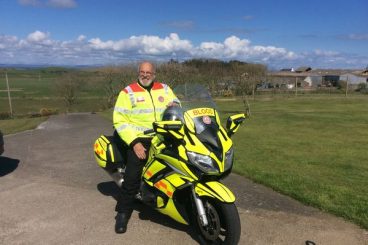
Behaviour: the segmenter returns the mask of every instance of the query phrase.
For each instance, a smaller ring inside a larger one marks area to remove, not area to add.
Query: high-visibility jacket
[[[150,90],[146,89],[138,83],[130,84],[121,91],[116,102],[113,114],[113,121],[114,127],[123,141],[129,145],[134,141],[142,137],[148,137],[143,134],[144,130],[152,129],[152,122],[161,120],[162,114],[170,102],[180,103],[169,86],[159,82],[154,82]]]

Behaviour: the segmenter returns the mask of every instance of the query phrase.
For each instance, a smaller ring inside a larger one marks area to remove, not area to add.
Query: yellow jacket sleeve
[[[135,130],[133,130],[132,125],[129,119],[129,115],[131,114],[132,109],[132,105],[129,96],[129,94],[124,91],[121,91],[117,99],[113,113],[113,123],[114,127],[117,131],[122,140],[127,144],[130,145],[131,142],[137,138],[137,136],[135,132]]]
[[[171,99],[171,102],[178,103],[176,104],[181,105],[180,101],[176,96],[170,87],[168,85],[168,94]]]

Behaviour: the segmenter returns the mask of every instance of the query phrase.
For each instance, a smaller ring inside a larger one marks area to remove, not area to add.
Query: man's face
[[[153,64],[147,63],[142,63],[139,69],[139,73],[138,78],[141,84],[145,86],[149,86],[151,84],[155,77],[154,69],[152,65]]]

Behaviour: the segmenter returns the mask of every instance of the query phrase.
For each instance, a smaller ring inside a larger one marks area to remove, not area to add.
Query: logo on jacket
[[[144,102],[145,100],[145,98],[143,97],[137,97],[137,102]]]
[[[164,97],[163,96],[159,96],[158,98],[159,102],[164,102]]]

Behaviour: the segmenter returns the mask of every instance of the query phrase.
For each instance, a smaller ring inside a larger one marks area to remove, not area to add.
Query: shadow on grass
[[[139,220],[148,220],[157,224],[165,226],[171,229],[174,229],[185,232],[194,240],[199,243],[200,243],[194,231],[188,226],[177,222],[167,216],[162,214],[154,209],[148,206],[137,200],[135,203],[134,208],[139,214]],[[110,181],[108,182],[104,182],[97,184],[97,188],[102,194],[106,196],[110,196],[117,200],[119,193],[119,189],[115,182]]]
[[[0,177],[4,176],[12,172],[17,168],[20,161],[18,159],[14,159],[2,156],[0,156]]]

